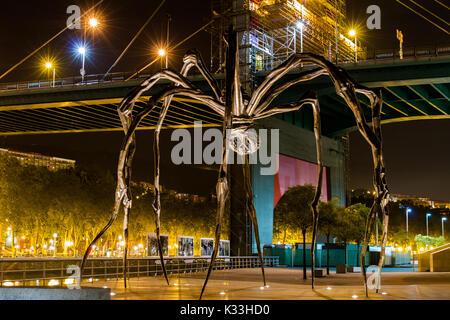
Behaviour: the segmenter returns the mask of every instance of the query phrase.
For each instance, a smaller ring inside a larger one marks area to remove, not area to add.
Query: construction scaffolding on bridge
[[[225,46],[222,36],[228,25],[233,24],[238,33],[240,48],[240,59],[241,75],[243,83],[247,84],[246,89],[251,90],[254,84],[253,77],[257,72],[268,71],[279,65],[294,53],[309,52],[321,55],[333,62],[342,62],[355,61],[355,39],[349,39],[346,21],[346,0],[213,0],[212,5],[212,15],[216,16],[220,13],[228,12],[218,19],[213,29],[211,53],[212,59],[211,63],[214,71],[220,71],[224,64]],[[364,58],[364,49],[358,42],[358,56]]]

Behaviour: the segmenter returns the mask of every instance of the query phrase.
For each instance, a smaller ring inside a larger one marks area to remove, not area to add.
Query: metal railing
[[[110,74],[105,78],[103,74],[86,75],[83,81],[81,76],[68,77],[55,79],[54,84],[52,79],[40,80],[35,80],[19,82],[4,83],[0,84],[0,92],[4,91],[25,90],[29,89],[52,88],[87,86],[86,85],[92,86],[111,83],[123,82],[134,74],[130,72],[122,73],[114,73]],[[132,78],[135,80],[146,79],[150,74],[139,74]]]
[[[81,258],[4,258],[0,260],[0,286],[63,286],[71,283],[67,281],[72,274],[66,272],[69,266],[80,266]],[[123,277],[123,258],[92,258],[87,261],[82,278],[84,282],[95,282],[101,280],[105,280],[118,279]],[[210,259],[203,257],[164,257],[167,271],[169,275],[174,274],[186,274],[206,271],[209,266]],[[162,271],[160,261],[158,257],[150,257],[138,258],[132,257],[128,259],[127,270],[129,277],[139,277],[162,276]],[[213,268],[215,270],[237,269],[244,268],[255,268],[260,266],[259,260],[257,256],[233,256],[231,257],[223,257],[217,258]],[[264,265],[268,267],[279,266],[279,257],[267,256],[264,259]]]
[[[123,82],[134,74],[131,72],[124,72],[120,73],[110,73],[106,77],[102,74],[86,75],[83,82],[81,76],[76,76],[56,79],[54,83],[52,79],[5,83],[0,83],[0,92],[5,92],[19,90],[27,90],[57,87],[57,88],[66,87],[91,86],[98,86],[103,84]],[[362,64],[379,61],[390,62],[397,62],[420,58],[444,56],[450,56],[450,46],[433,46],[403,47],[403,60],[400,60],[399,48],[391,49],[368,49],[358,53],[358,64]],[[148,73],[135,74],[132,80],[142,80],[150,76]],[[354,64],[354,60],[350,59],[345,61],[339,61],[339,65]],[[272,65],[273,60],[270,65]],[[282,63],[283,61],[278,62]]]

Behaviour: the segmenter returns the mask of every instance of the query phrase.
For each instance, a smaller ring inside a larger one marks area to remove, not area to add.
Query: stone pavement
[[[358,300],[367,299],[364,294],[362,277],[360,273],[336,274],[333,270],[328,277],[316,278],[315,290],[311,289],[310,271],[308,274],[308,280],[302,280],[302,270],[283,268],[265,268],[268,287],[263,287],[260,269],[241,269],[213,271],[207,287],[203,299],[226,300],[318,300],[322,299],[335,300]],[[163,277],[151,277],[131,278],[127,290],[123,286],[123,279],[115,280],[94,282],[82,286],[109,287],[113,293],[111,299],[128,300],[198,300],[206,273],[196,273],[195,274],[171,275],[170,279],[171,285],[168,287]],[[450,273],[389,272],[388,272],[382,274],[380,294],[370,289],[368,300],[413,300],[417,299],[450,300]]]

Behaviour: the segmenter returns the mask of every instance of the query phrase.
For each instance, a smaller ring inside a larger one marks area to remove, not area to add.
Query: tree
[[[398,244],[402,246],[408,246],[410,243],[410,241],[408,233],[405,231],[398,231],[393,235],[391,240],[396,244]]]
[[[357,243],[356,265],[359,266],[359,251],[361,242],[364,241],[365,229],[365,224],[368,216],[370,212],[370,208],[367,207],[363,204],[359,203],[350,206],[345,209],[345,219],[347,219],[348,235],[349,239]]]
[[[445,242],[443,237],[442,236],[435,238],[436,237],[427,236],[423,236],[420,234],[418,234],[414,239],[415,243],[416,241],[417,246],[423,247],[427,247],[431,246],[436,247],[442,246]]]
[[[294,229],[301,230],[303,239],[303,278],[306,279],[306,232],[312,225],[312,215],[310,205],[313,200],[315,192],[315,187],[311,185],[306,185],[302,186],[295,186],[288,189],[280,199],[275,208],[275,216],[281,215],[280,219],[289,225]],[[314,251],[314,248],[310,249]]]
[[[351,229],[352,228],[352,224],[350,219],[349,219],[346,211],[344,207],[339,207],[337,210],[337,221],[336,225],[335,234],[339,241],[343,242],[344,246],[344,259],[346,265],[347,263],[347,243],[352,240],[353,232]]]
[[[326,235],[327,257],[327,275],[329,275],[329,255],[330,235],[334,234],[337,223],[337,214],[339,204],[339,200],[337,198],[333,198],[330,202],[319,202],[319,225],[320,231]]]

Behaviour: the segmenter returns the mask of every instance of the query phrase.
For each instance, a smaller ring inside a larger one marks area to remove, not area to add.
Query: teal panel
[[[252,179],[254,202],[258,222],[261,247],[265,245],[271,245],[273,240],[273,222],[274,200],[274,175],[260,175],[261,164],[256,164],[252,166]],[[252,252],[257,253],[256,241],[253,233],[252,238]]]
[[[344,249],[340,249],[330,248],[329,257],[329,266],[334,267],[338,264],[345,264],[345,254]],[[316,259],[315,266],[323,268],[327,266],[327,253],[326,246],[323,246],[321,250],[316,250]],[[347,246],[347,266],[356,266],[356,256],[357,246],[352,244]],[[300,267],[303,266],[303,252],[301,244],[297,244],[295,248],[294,255],[294,266]],[[309,268],[311,265],[311,250],[306,248],[306,264]],[[366,266],[369,266],[369,252],[367,252],[366,257]],[[359,252],[361,252],[361,245]],[[358,255],[359,260],[359,254]]]
[[[392,265],[397,265],[410,264],[411,262],[411,253],[409,252],[392,252]]]
[[[284,266],[291,266],[292,264],[292,247],[290,246],[286,246],[286,248],[276,247],[271,247],[265,246],[263,252],[265,256],[278,256],[279,258],[279,265]]]

